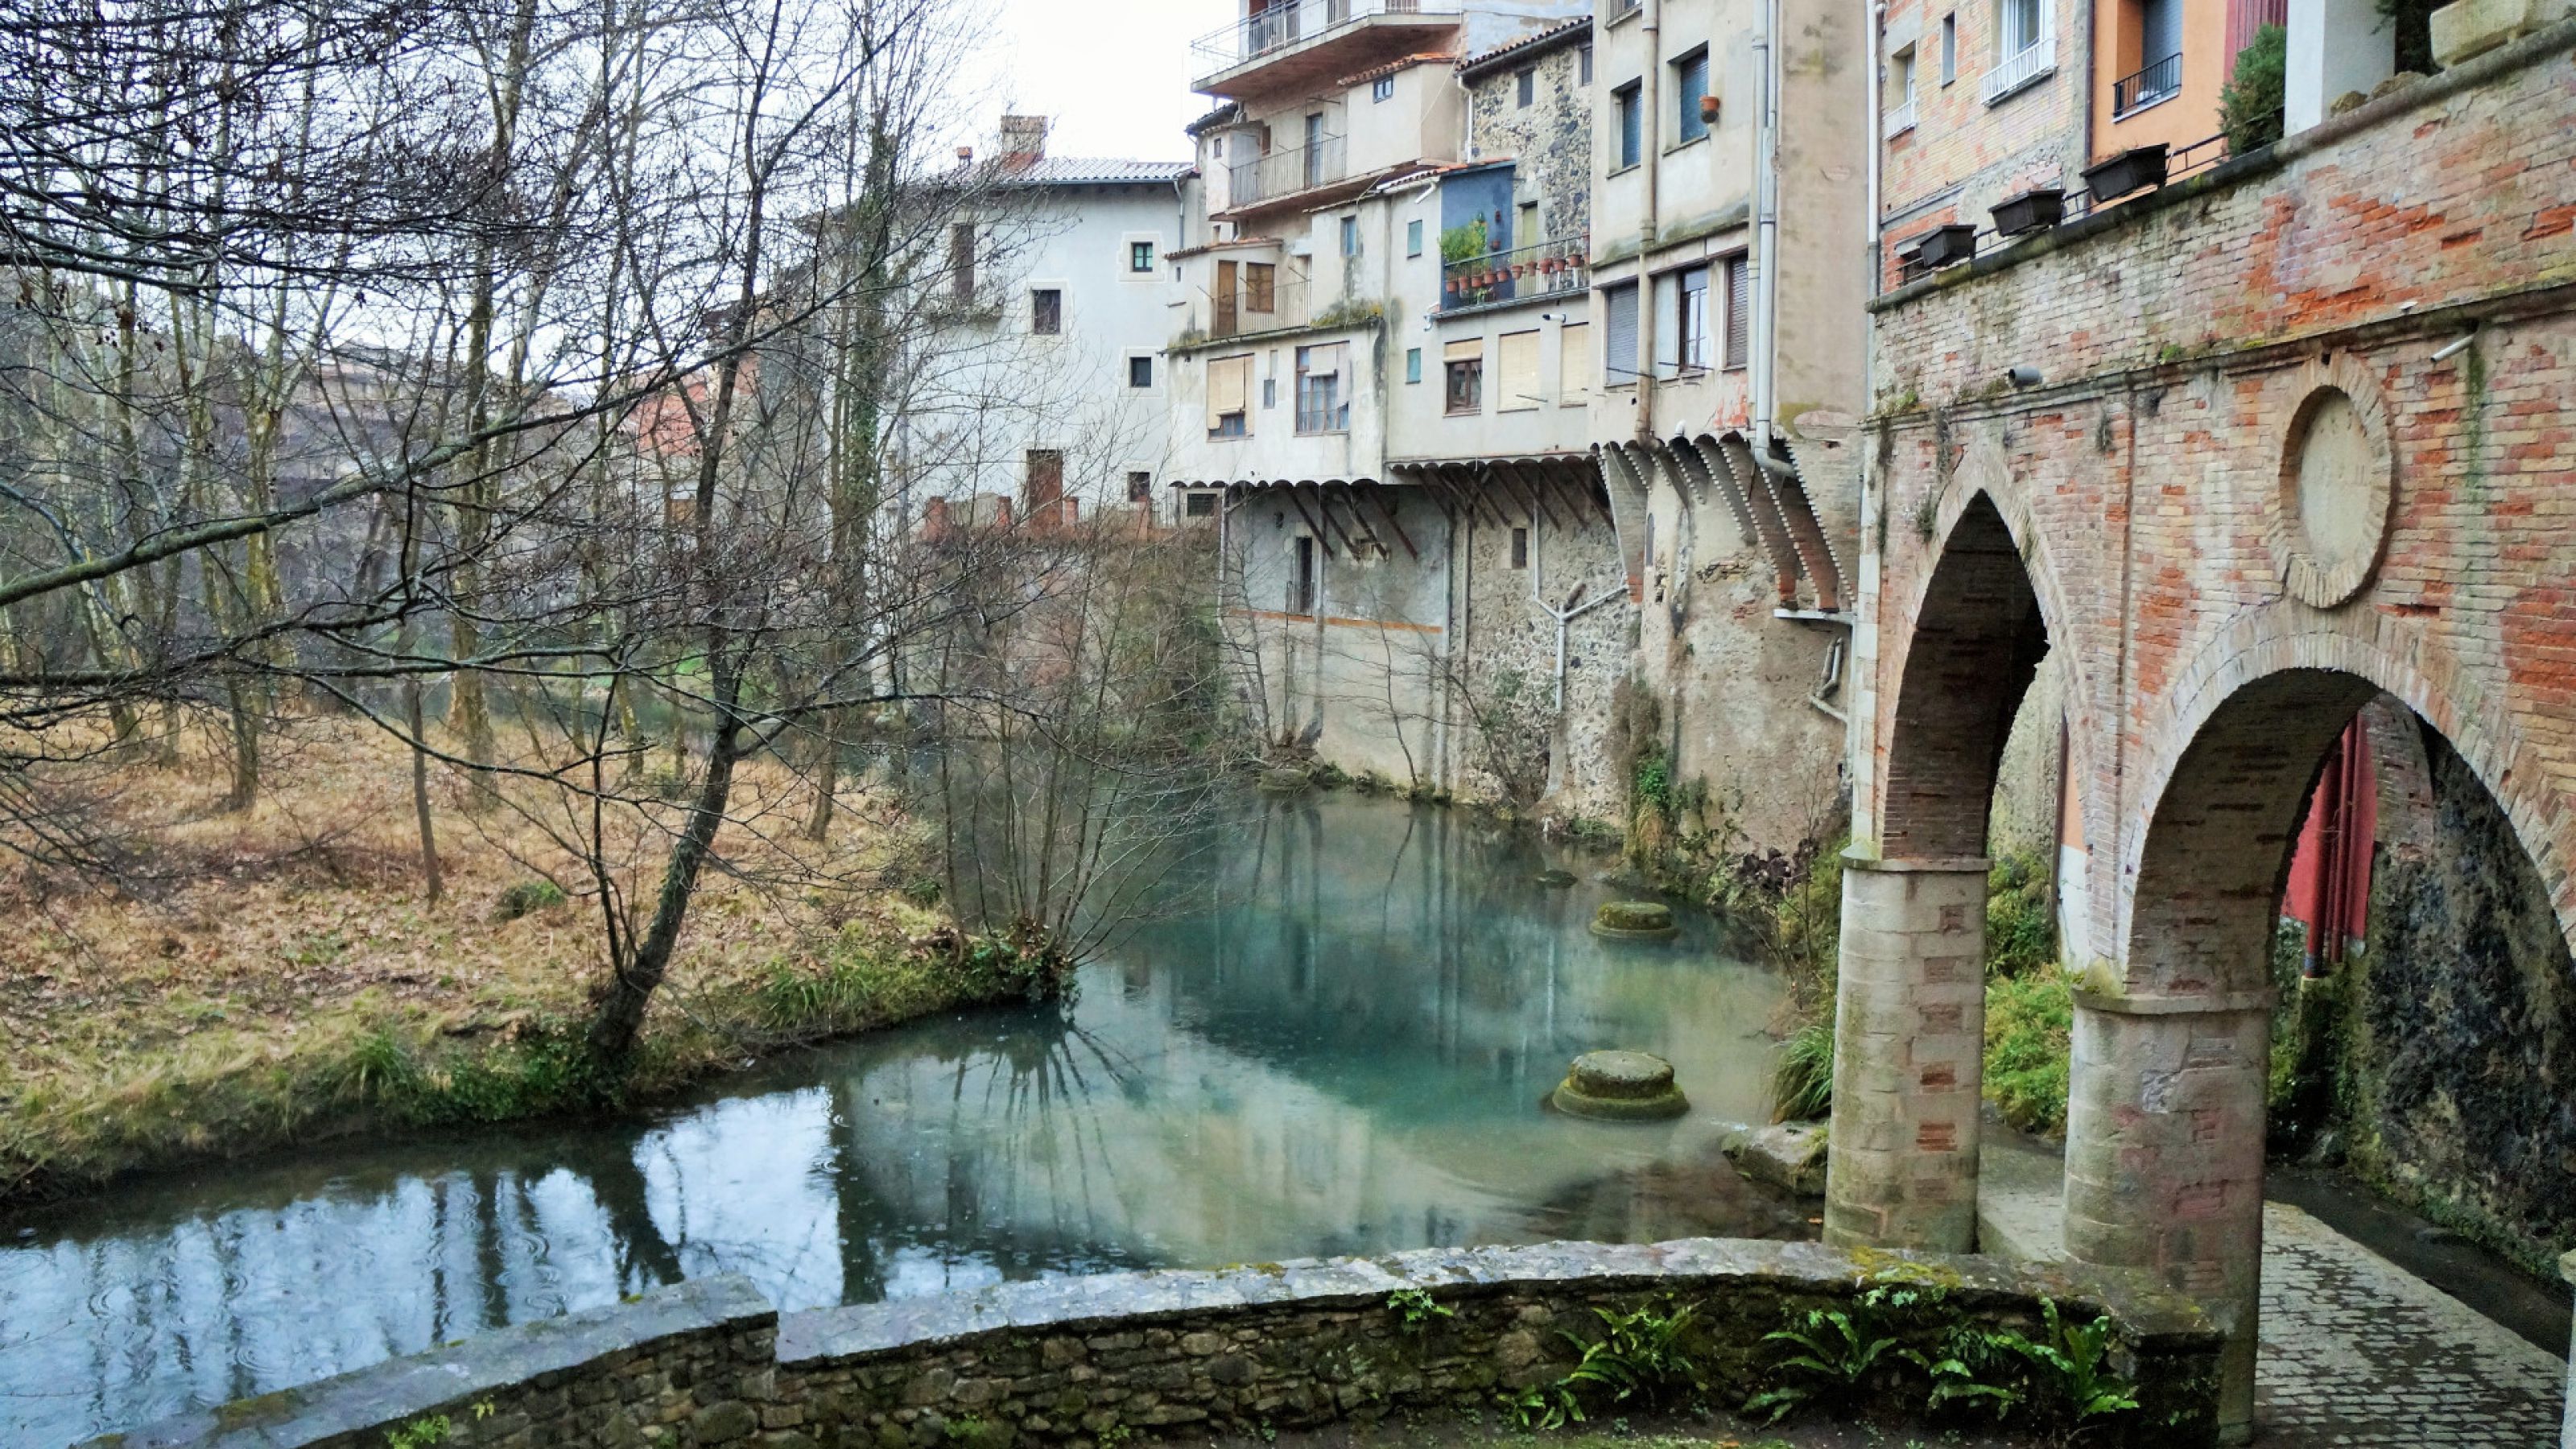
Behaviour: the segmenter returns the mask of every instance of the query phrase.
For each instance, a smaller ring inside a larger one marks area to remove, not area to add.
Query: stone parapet
[[[728,1443],[774,1449],[1005,1449],[1013,1444],[1088,1447],[1133,1436],[1233,1434],[1431,1413],[1491,1414],[1514,1391],[1559,1380],[1601,1324],[1593,1310],[1660,1305],[1694,1311],[1686,1346],[1719,1404],[1737,1402],[1762,1384],[1778,1348],[1762,1339],[1795,1311],[1846,1303],[1878,1283],[1938,1288],[1941,1312],[2036,1331],[2044,1300],[2081,1320],[2106,1314],[2115,1325],[2116,1368],[2140,1386],[2134,1431],[2098,1433],[2087,1442],[2189,1447],[2215,1442],[2214,1381],[2220,1337],[2199,1308],[2140,1273],[1976,1257],[1838,1250],[1814,1243],[1696,1239],[1653,1245],[1554,1244],[1038,1280],[961,1293],[776,1316],[743,1279],[708,1279],[567,1318],[535,1323],[299,1389],[185,1416],[92,1446],[370,1446],[432,1414],[448,1419],[441,1449],[522,1444],[687,1449]],[[1837,1408],[1920,1409],[1917,1401]]]

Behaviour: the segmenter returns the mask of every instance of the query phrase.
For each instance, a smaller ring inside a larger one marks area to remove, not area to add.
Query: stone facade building
[[[1984,885],[1998,755],[2043,659],[2059,671],[2068,829],[2090,849],[2062,855],[2074,1016],[2063,1245],[2079,1261],[2148,1268],[2207,1302],[2228,1332],[2223,1409],[2232,1434],[2252,1432],[2274,944],[2288,862],[2321,763],[2353,727],[2387,741],[2392,788],[2454,802],[2428,837],[2421,809],[2383,795],[2380,825],[2407,840],[2495,841],[2487,860],[2383,871],[2428,883],[2358,991],[2452,1048],[2449,1061],[2392,1060],[2383,1076],[2492,1119],[2475,1148],[2571,1190],[2567,1083],[2576,1081],[2567,942],[2576,919],[2576,607],[2566,583],[2576,552],[2562,520],[2576,499],[2576,22],[2461,4],[2433,13],[2436,69],[2301,114],[2297,77],[2388,75],[2399,36],[2289,12],[2290,133],[2276,144],[2119,181],[2075,174],[2108,66],[2059,29],[2052,81],[2018,77],[2022,51],[1961,36],[1958,84],[1977,104],[1917,96],[1912,128],[1887,139],[1877,207],[1890,260],[1925,235],[1924,197],[1945,197],[1963,226],[1874,301],[1855,703],[1867,736],[1856,753],[1826,1231],[1832,1242],[1962,1248],[1976,1236]],[[2065,191],[2067,220],[2018,228],[1984,208],[2037,185]],[[2477,1202],[2487,1164],[2422,1160],[2416,1169],[2454,1202]],[[1933,31],[1893,4],[1879,54],[1892,70]],[[2533,1097],[2496,1096],[2480,1079],[2557,1082]],[[2400,1154],[2405,1103],[2370,1108]]]

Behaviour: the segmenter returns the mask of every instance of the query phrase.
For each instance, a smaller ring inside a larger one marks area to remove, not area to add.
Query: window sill
[[[1664,149],[1661,154],[1666,158],[1707,141],[1711,132],[1704,129],[1700,135],[1676,143]]]
[[[1349,432],[1348,427],[1328,429],[1299,429],[1295,431],[1294,436],[1299,437],[1320,437],[1347,436]]]
[[[1447,410],[1443,413],[1444,418],[1459,418],[1470,419],[1479,418],[1485,415],[1480,407],[1472,410]]]
[[[1623,24],[1636,19],[1643,14],[1643,4],[1629,7],[1621,13],[1612,16],[1601,22],[1602,29],[1614,29]]]
[[[1641,169],[1642,163],[1632,162],[1623,165],[1617,166],[1605,173],[1605,179],[1615,178]]]
[[[2134,105],[2126,110],[2115,112],[2111,119],[2115,125],[2179,98],[2182,91],[2178,87]]]

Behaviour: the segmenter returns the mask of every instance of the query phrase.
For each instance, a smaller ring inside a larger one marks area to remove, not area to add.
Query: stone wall
[[[1565,1331],[1597,1337],[1596,1307],[1692,1306],[1697,1316],[1687,1344],[1719,1404],[1754,1389],[1776,1350],[1761,1341],[1791,1310],[1845,1303],[1874,1283],[1941,1289],[1942,1311],[2035,1330],[2044,1298],[2082,1319],[2107,1313],[2117,1329],[2116,1367],[2139,1384],[2140,1410],[2087,1442],[2189,1447],[2212,1443],[2217,1333],[2196,1308],[2132,1275],[1992,1259],[1841,1253],[1817,1244],[1701,1239],[1646,1246],[1574,1244],[1459,1250],[1007,1283],[981,1291],[775,1316],[743,1279],[704,1279],[617,1306],[538,1323],[296,1390],[192,1414],[90,1448],[196,1445],[233,1449],[377,1445],[387,1431],[445,1415],[444,1448],[534,1444],[681,1449],[732,1443],[774,1449],[980,1449],[1049,1444],[1081,1449],[1132,1436],[1231,1434],[1462,1410],[1490,1423],[1504,1392],[1558,1380],[1573,1361]],[[1421,1293],[1412,1318],[1390,1296]],[[1901,1406],[1844,1401],[1844,1411]]]

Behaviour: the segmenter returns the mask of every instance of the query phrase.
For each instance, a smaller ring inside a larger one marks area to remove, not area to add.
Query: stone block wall
[[[2116,1368],[2138,1383],[2141,1409],[2087,1442],[2189,1449],[2213,1442],[2217,1333],[2198,1309],[2133,1275],[1984,1258],[1841,1252],[1813,1243],[1701,1239],[1646,1246],[1567,1243],[1042,1280],[955,1294],[776,1316],[743,1279],[705,1279],[612,1307],[518,1328],[297,1390],[186,1416],[88,1448],[196,1445],[233,1449],[379,1445],[386,1433],[437,1413],[451,1424],[441,1449],[532,1444],[667,1449],[733,1444],[770,1449],[1092,1449],[1103,1442],[1375,1421],[1396,1414],[1469,1412],[1490,1423],[1507,1393],[1560,1379],[1576,1357],[1565,1334],[1598,1337],[1596,1309],[1693,1308],[1687,1344],[1717,1403],[1734,1403],[1759,1383],[1776,1350],[1761,1340],[1793,1311],[1848,1302],[1876,1283],[1940,1289],[1942,1312],[2035,1330],[2045,1298],[2082,1320],[2107,1313],[2117,1330]],[[1843,1411],[1918,1409],[1911,1399],[1836,1404]]]

